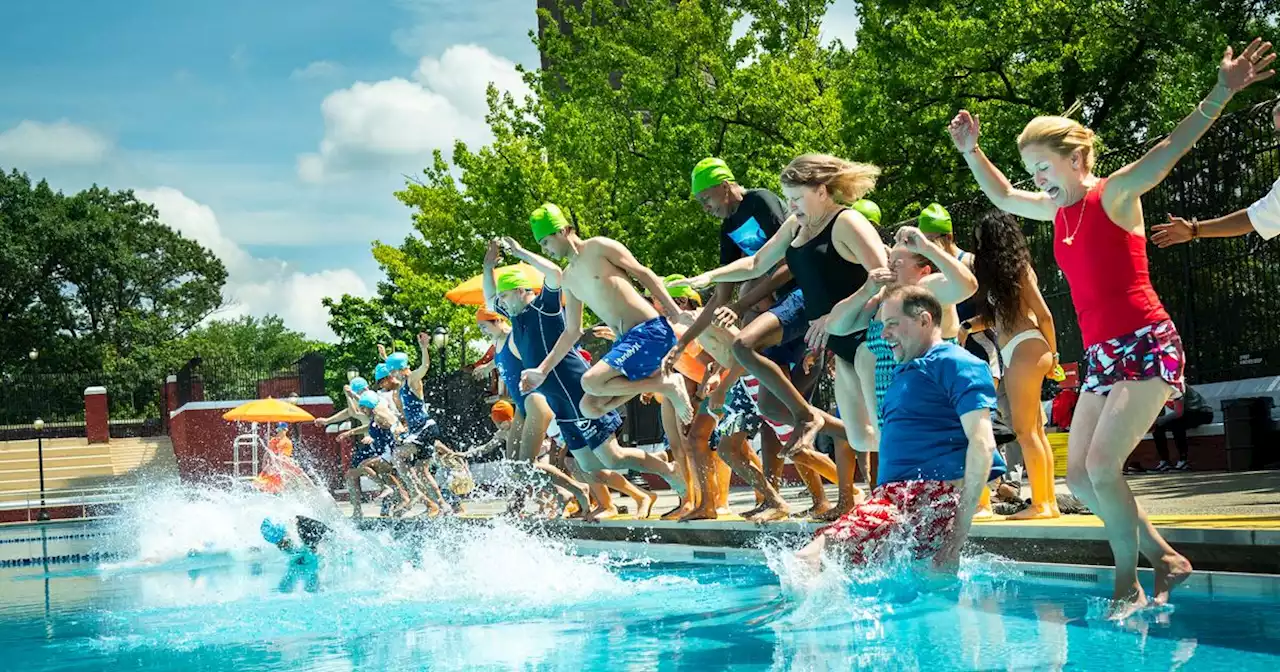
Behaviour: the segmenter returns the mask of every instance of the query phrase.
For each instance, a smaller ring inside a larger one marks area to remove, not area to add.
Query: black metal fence
[[[240,361],[202,358],[198,357],[188,361],[177,373],[177,406],[194,401],[224,401],[257,399],[269,396],[279,398],[318,396],[325,396],[324,373],[325,357],[318,353],[309,353],[291,364],[272,369],[246,364]]]
[[[1187,354],[1189,380],[1203,383],[1280,374],[1280,243],[1267,244],[1255,235],[1237,239],[1206,239],[1164,250],[1149,246],[1151,281],[1180,331]],[[1158,187],[1142,198],[1147,227],[1166,221],[1166,213],[1203,219],[1216,218],[1243,208],[1266,194],[1280,174],[1280,141],[1273,130],[1269,104],[1222,117]],[[1053,257],[1053,226],[1048,223],[1023,221],[1023,227],[1046,300],[1054,316],[1063,361],[1078,361],[1082,353],[1082,342],[1067,284]],[[992,204],[981,195],[948,206],[957,230],[957,242],[963,249],[972,247],[972,226]],[[1096,174],[1105,176],[1138,158],[1151,144],[1110,151],[1099,158]],[[895,227],[884,230],[890,238]],[[1018,167],[1001,166],[1009,172]]]
[[[485,382],[477,379],[468,371],[455,370],[448,373],[428,376],[424,381],[424,397],[432,415],[442,430],[444,443],[458,450],[464,450],[483,443],[492,438],[495,428],[490,419],[489,408],[486,402],[487,386]]]
[[[38,418],[46,424],[46,435],[73,430],[72,434],[82,434],[85,416],[84,395],[86,388],[99,386],[106,387],[110,420],[114,422],[112,435],[150,435],[157,432],[163,403],[163,382],[128,372],[110,373],[106,372],[46,373],[31,372],[23,375],[6,374],[0,381],[0,428],[14,431],[5,434],[11,438],[19,438],[20,428],[29,427]]]

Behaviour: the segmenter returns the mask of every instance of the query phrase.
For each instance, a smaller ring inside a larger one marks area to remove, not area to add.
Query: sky
[[[228,267],[227,308],[215,317],[278,314],[288,326],[320,340],[333,340],[322,297],[371,296],[383,277],[369,251],[373,239],[396,245],[412,232],[411,212],[392,195],[425,166],[433,149],[449,150],[457,138],[478,146],[491,138],[483,121],[487,83],[518,95],[527,92],[514,64],[535,68],[539,60],[527,34],[536,27],[535,0],[223,0],[206,3],[136,0],[126,3],[74,0],[44,3],[11,3],[0,31],[0,170],[18,169],[69,193],[94,184],[133,191],[156,206],[163,222],[214,251]],[[857,24],[852,0],[836,0],[823,24],[823,37],[851,42]]]

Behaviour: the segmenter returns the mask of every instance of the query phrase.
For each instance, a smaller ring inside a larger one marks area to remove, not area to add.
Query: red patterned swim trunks
[[[848,547],[852,561],[856,564],[882,561],[890,547],[908,548],[916,559],[930,558],[938,553],[952,532],[960,501],[960,490],[948,482],[926,480],[922,481],[903,481],[884,484],[874,489],[868,500],[818,532],[833,542],[838,542]]]

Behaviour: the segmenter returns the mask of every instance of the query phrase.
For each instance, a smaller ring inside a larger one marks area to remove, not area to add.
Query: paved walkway
[[[1250,472],[1183,472],[1129,476],[1128,483],[1158,526],[1205,529],[1280,530],[1280,470]],[[982,526],[1039,527],[1096,527],[1102,525],[1094,515],[1068,515],[1055,520],[1029,522],[996,520],[981,522]],[[737,513],[754,507],[754,494],[748,488],[736,488],[730,493],[729,508]],[[470,516],[492,516],[502,512],[506,503],[494,501],[467,502],[466,513]],[[808,495],[802,487],[787,487],[782,493],[797,513],[809,507]],[[661,491],[652,519],[676,506],[678,500],[672,491]],[[629,498],[615,496],[616,503],[626,505],[634,513],[634,504]],[[722,516],[721,521],[743,521],[739,515]],[[376,505],[365,504],[366,516],[377,512]],[[828,486],[829,497],[835,502],[834,486]],[[1058,481],[1059,492],[1068,492],[1064,482]],[[618,520],[635,521],[633,515],[622,515]],[[705,521],[698,525],[714,526],[716,521]],[[421,513],[421,507],[412,513]]]

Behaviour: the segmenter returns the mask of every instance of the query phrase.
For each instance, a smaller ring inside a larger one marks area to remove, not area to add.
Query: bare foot
[[[693,504],[683,500],[680,505],[664,514],[659,518],[662,520],[675,520],[681,518],[691,512],[694,508]]]
[[[704,507],[696,508],[679,518],[679,522],[684,522],[702,520],[714,520],[718,518],[716,510],[712,507]]]
[[[1038,505],[1034,504],[1005,518],[1007,520],[1041,520],[1057,518],[1061,514],[1056,514],[1048,503]]]
[[[782,453],[783,457],[790,457],[800,450],[814,448],[816,437],[824,426],[825,422],[821,416],[812,412],[809,418],[798,421]]]
[[[1191,576],[1194,570],[1191,564],[1184,556],[1173,554],[1162,558],[1155,568],[1155,591],[1153,600],[1156,605],[1167,604],[1171,591]]]
[[[741,516],[745,519],[749,519],[758,514],[769,506],[766,502],[761,502],[751,509],[742,513]]]
[[[682,375],[674,372],[664,378],[663,394],[670,400],[682,424],[689,424],[693,418],[693,409]]]
[[[780,501],[777,505],[765,509],[750,520],[755,523],[765,523],[785,520],[790,517],[790,510],[788,505]]]
[[[1137,612],[1145,608],[1148,603],[1147,598],[1139,586],[1136,591],[1132,588],[1117,589],[1108,612],[1108,620],[1119,622],[1124,621]]]
[[[573,494],[576,501],[570,504],[575,507],[577,511],[582,512],[589,511],[591,508],[589,491],[584,488],[582,490],[574,491]]]
[[[972,520],[991,520],[995,519],[995,514],[991,508],[981,507],[975,513]]]
[[[798,515],[799,518],[818,518],[824,515],[835,507],[828,501],[815,504],[808,509]]]
[[[837,520],[853,509],[855,505],[846,504],[838,500],[837,504],[823,514],[814,517],[815,520],[822,522],[833,522]]]
[[[716,512],[718,516],[726,516],[733,515],[731,509],[727,506],[716,507]]]
[[[589,522],[596,522],[600,520],[606,520],[614,518],[619,515],[617,509],[613,507],[610,507],[606,509],[595,509],[587,513],[583,518],[584,521]]]
[[[645,498],[636,500],[637,508],[636,519],[641,520],[648,519],[652,513],[652,509],[659,497],[654,493],[646,491],[641,491]]]

